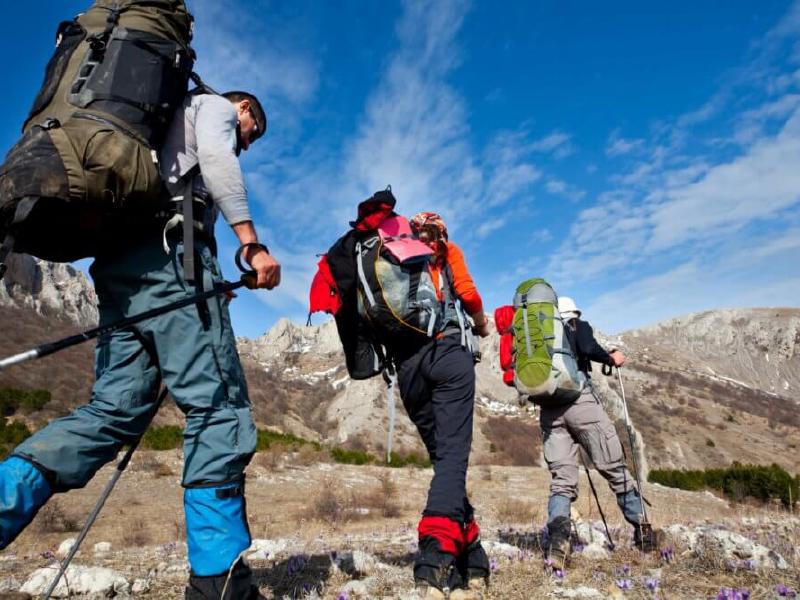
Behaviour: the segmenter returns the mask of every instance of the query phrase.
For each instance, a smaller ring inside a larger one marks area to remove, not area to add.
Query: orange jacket
[[[446,242],[447,253],[446,258],[452,274],[455,292],[469,315],[473,315],[483,312],[482,299],[467,268],[466,262],[462,251],[454,242]],[[439,288],[439,270],[435,270],[433,273],[434,284]]]

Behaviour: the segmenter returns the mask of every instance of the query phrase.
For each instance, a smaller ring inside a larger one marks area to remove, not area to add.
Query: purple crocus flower
[[[659,582],[658,578],[648,577],[645,582],[646,586],[649,590],[654,591],[658,588]]]
[[[287,574],[291,577],[297,574],[305,568],[309,560],[308,556],[304,554],[291,556],[287,564]]]
[[[780,584],[775,587],[775,590],[779,597],[796,598],[797,596],[796,592],[792,589],[788,587],[784,584]]]
[[[555,569],[553,573],[553,574],[557,579],[562,580],[565,578],[565,571],[561,569]]]
[[[498,570],[498,562],[497,560],[494,556],[490,561],[490,569],[493,573],[494,572]]]
[[[750,591],[747,589],[721,588],[721,589],[717,596],[717,600],[748,600],[750,596]]]
[[[348,596],[346,592],[342,591],[343,592],[340,592],[337,598],[337,600],[348,600]]]
[[[661,549],[660,554],[662,561],[667,562],[671,562],[674,557],[674,552],[672,546],[668,546],[668,547]]]
[[[631,589],[632,585],[632,583],[630,579],[618,579],[616,582],[617,587],[621,589],[622,590],[627,590]]]

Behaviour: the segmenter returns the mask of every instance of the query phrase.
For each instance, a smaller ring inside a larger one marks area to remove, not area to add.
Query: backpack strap
[[[366,278],[364,268],[363,261],[362,244],[360,240],[355,247],[357,272],[360,283],[370,307],[376,306],[376,301]]]
[[[4,277],[8,266],[6,262],[7,257],[13,252],[15,244],[15,236],[13,232],[14,226],[25,220],[38,201],[38,197],[30,196],[25,196],[17,204],[14,211],[14,216],[10,223],[4,239],[0,245],[0,281]]]
[[[12,233],[8,232],[0,246],[0,279],[1,281],[7,270],[7,265],[6,260],[8,256],[13,250],[15,239]]]
[[[168,186],[169,192],[173,194],[171,199],[173,203],[181,203],[174,208],[175,212],[167,222],[163,231],[163,245],[165,253],[169,253],[169,246],[167,242],[167,232],[182,222],[182,227],[184,250],[183,263],[185,280],[190,284],[194,283],[195,275],[194,228],[203,229],[203,224],[194,222],[194,209],[193,205],[194,199],[193,189],[195,177],[200,173],[199,163],[190,168],[176,183]]]
[[[529,327],[529,321],[527,307],[527,300],[526,296],[523,296],[523,302],[521,306],[523,313],[523,320],[524,336],[527,355],[530,359],[533,355],[531,344],[530,334]]]
[[[184,185],[181,212],[183,219],[183,236],[184,252],[183,257],[184,277],[186,281],[190,285],[194,283],[195,265],[194,233],[193,204],[193,190],[194,176],[185,178]],[[195,165],[195,167],[199,172],[199,165]]]

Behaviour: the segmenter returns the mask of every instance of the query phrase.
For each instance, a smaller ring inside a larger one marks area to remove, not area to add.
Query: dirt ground
[[[415,547],[415,529],[432,471],[428,469],[355,466],[313,462],[314,457],[295,455],[256,457],[248,471],[247,500],[251,532],[254,539],[283,540],[286,550],[252,563],[262,594],[268,598],[299,598],[412,597],[411,563]],[[799,521],[776,507],[730,505],[710,494],[685,492],[646,484],[644,492],[651,503],[650,518],[655,525],[718,523],[736,530],[747,517],[775,524],[774,539],[790,565],[789,571],[771,572],[740,569],[682,554],[676,547],[674,559],[665,562],[659,554],[644,555],[623,546],[604,561],[592,561],[576,555],[563,580],[544,573],[537,537],[545,521],[549,473],[541,468],[481,466],[470,469],[468,487],[483,530],[482,538],[492,544],[493,576],[486,598],[527,598],[556,597],[579,585],[595,588],[606,597],[647,598],[716,598],[721,588],[750,589],[750,598],[775,598],[775,585],[800,588],[800,559],[795,549],[800,539]],[[118,484],[75,560],[75,564],[111,567],[130,580],[147,579],[151,586],[136,597],[168,599],[183,597],[182,586],[186,577],[180,453],[140,451]],[[53,555],[62,541],[74,536],[108,480],[114,467],[105,467],[86,488],[57,496],[11,546],[0,554],[0,581],[24,581],[33,570],[53,563]],[[393,568],[375,573],[368,596],[341,591],[354,577],[331,567],[331,556],[354,550],[364,551]],[[624,541],[629,534],[606,483],[595,473],[593,477],[610,527]],[[584,519],[594,521],[600,517],[583,474],[580,497],[574,506]],[[95,556],[92,549],[98,542],[110,542],[112,552]],[[620,579],[631,579],[631,590],[620,590]],[[516,543],[520,550],[509,554],[506,542]],[[656,591],[647,588],[647,579],[658,581]]]

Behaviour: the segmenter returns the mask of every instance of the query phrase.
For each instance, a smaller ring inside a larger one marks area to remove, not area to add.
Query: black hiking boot
[[[641,551],[646,553],[650,553],[659,549],[662,536],[660,531],[654,530],[649,523],[644,523],[634,528],[634,546]]]
[[[252,573],[249,567],[239,560],[228,578],[228,573],[214,576],[204,576],[190,575],[189,584],[185,590],[185,600],[258,600],[263,599],[257,587],[252,584]]]
[[[463,554],[458,558],[457,567],[465,589],[476,595],[470,597],[481,598],[488,588],[490,575],[490,567],[488,557],[480,541],[480,537],[468,545]],[[455,594],[450,597],[455,598]]]
[[[562,570],[566,568],[569,559],[571,548],[571,521],[569,517],[557,517],[548,524],[549,542],[547,553],[546,567],[552,570]]]
[[[414,575],[415,587],[424,594],[425,599],[446,599],[460,597],[451,595],[453,591],[463,587],[464,582],[457,568],[455,555],[441,551],[439,543],[434,537],[425,537],[419,541],[419,552],[414,564]]]

